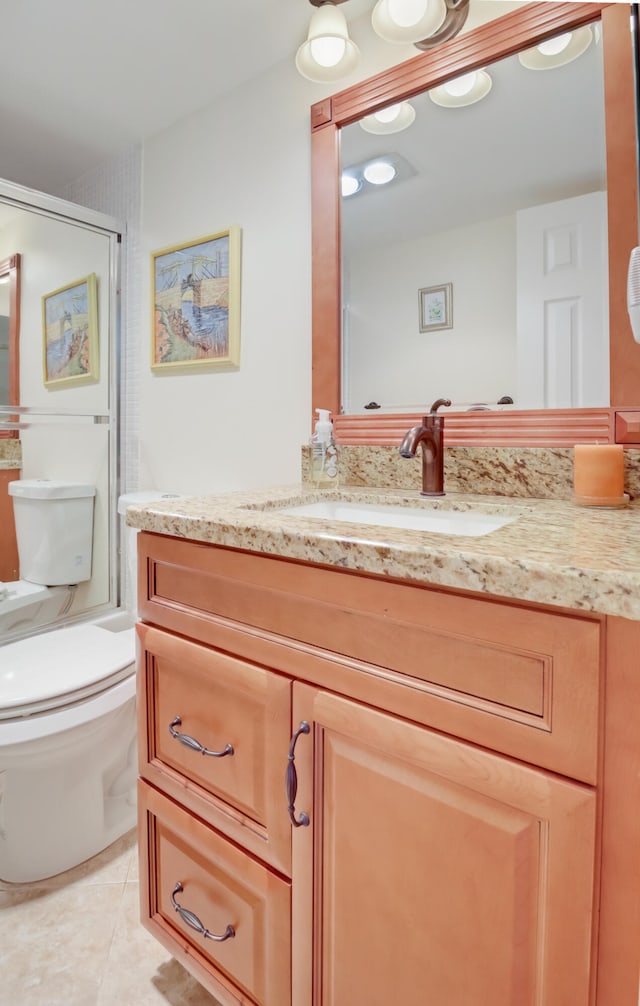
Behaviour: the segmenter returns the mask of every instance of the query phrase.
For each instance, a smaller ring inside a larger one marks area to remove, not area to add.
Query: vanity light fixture
[[[394,43],[412,43],[421,50],[427,50],[456,36],[466,21],[470,0],[378,0],[372,12],[372,25],[377,34],[386,41]],[[308,0],[317,9],[312,15],[306,40],[296,52],[296,66],[301,75],[314,82],[336,81],[354,70],[359,58],[359,50],[349,36],[346,18],[337,6],[347,0]]]
[[[492,86],[491,76],[484,70],[476,70],[452,79],[432,89],[428,93],[431,100],[442,107],[460,107],[470,105],[486,97]]]
[[[408,128],[414,121],[416,113],[414,108],[407,100],[381,109],[359,120],[360,127],[370,133],[381,135],[396,133]]]
[[[434,34],[440,29],[445,19],[447,11],[445,0],[378,0],[372,14],[372,25],[375,31],[383,40],[393,43],[414,43]]]
[[[372,25],[376,33],[386,41],[393,43],[412,43],[421,49],[429,49],[456,36],[465,22],[468,14],[469,0],[378,0],[372,14]]]
[[[576,59],[584,53],[591,43],[593,36],[592,29],[588,26],[583,26],[574,31],[555,36],[540,43],[536,46],[523,52],[519,53],[519,61],[526,69],[539,70],[550,69],[564,65]]]
[[[325,82],[337,80],[351,72],[357,65],[359,58],[359,50],[349,36],[346,18],[336,5],[346,0],[336,0],[329,2],[322,0],[308,0],[317,9],[312,15],[308,31],[307,40],[299,48],[296,55],[296,66],[301,75],[314,82]]]

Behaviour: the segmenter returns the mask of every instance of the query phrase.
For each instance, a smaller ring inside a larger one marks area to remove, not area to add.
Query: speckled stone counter
[[[0,470],[18,470],[21,468],[21,464],[19,461],[7,460],[0,458]]]
[[[321,493],[304,484],[256,491],[177,499],[127,509],[127,524],[151,532],[368,573],[580,610],[640,619],[640,499],[623,508],[580,507],[568,500],[449,493],[441,499],[426,502],[414,491],[347,487]],[[479,538],[390,528],[282,514],[281,507],[334,498],[440,508],[467,509],[517,516],[513,522]]]
[[[7,437],[5,438],[0,438],[0,469],[13,468],[20,468],[22,463],[22,446],[20,441],[15,438]]]

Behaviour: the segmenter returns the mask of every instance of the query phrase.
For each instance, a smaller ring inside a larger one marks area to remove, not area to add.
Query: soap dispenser
[[[316,486],[327,488],[338,484],[337,450],[333,436],[333,427],[328,410],[316,409],[319,418],[315,424],[315,431],[311,441],[311,479]]]

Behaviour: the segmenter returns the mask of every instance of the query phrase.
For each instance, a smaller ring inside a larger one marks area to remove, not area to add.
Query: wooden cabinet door
[[[294,730],[305,720],[312,728],[296,741],[293,764],[297,774],[294,816],[307,812],[311,823],[295,827],[293,835],[293,1002],[298,1006],[344,1006],[348,1004],[424,1006],[585,1006],[592,1001],[592,931],[594,915],[595,793],[590,789],[303,684],[294,685]]]

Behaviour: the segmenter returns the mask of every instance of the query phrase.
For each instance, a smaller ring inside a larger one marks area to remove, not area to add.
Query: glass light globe
[[[448,11],[444,0],[378,0],[371,14],[372,25],[375,32],[387,42],[404,44],[421,41],[435,34],[444,23]]]
[[[341,61],[344,56],[346,48],[346,43],[344,38],[327,36],[310,40],[310,48],[312,59],[318,64],[323,67],[334,67]]]
[[[343,13],[332,2],[323,2],[312,15],[306,41],[299,48],[296,55],[296,66],[301,75],[314,82],[327,82],[336,80],[352,71],[358,63],[359,50],[349,37],[347,22]]]
[[[424,16],[427,10],[429,4],[429,0],[388,0],[388,11],[389,15],[395,24],[403,28],[409,28],[419,22]]]

